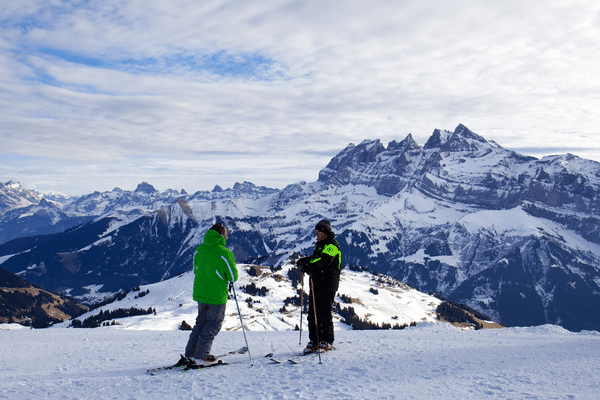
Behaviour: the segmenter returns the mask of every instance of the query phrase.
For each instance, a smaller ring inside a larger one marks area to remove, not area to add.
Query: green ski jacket
[[[238,278],[238,272],[235,263],[233,253],[225,247],[225,238],[220,235],[217,231],[211,229],[205,234],[203,243],[198,246],[195,251],[193,260],[195,279],[194,277],[193,299],[198,302],[211,305],[226,304],[228,297],[228,286],[229,282],[235,282]]]

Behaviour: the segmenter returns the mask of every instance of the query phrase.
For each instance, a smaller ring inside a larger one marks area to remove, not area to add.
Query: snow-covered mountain
[[[314,226],[322,217],[332,221],[346,265],[357,265],[390,275],[422,291],[431,291],[484,312],[505,325],[558,324],[572,330],[600,329],[600,164],[568,154],[537,159],[509,151],[459,125],[453,132],[436,130],[422,148],[409,136],[400,142],[393,141],[386,147],[377,140],[348,145],[320,172],[318,181],[294,183],[281,190],[258,188],[247,182],[226,190],[217,187],[211,192],[199,192],[192,195],[175,191],[159,193],[145,183],[134,192],[115,191],[84,196],[60,208],[69,218],[91,216],[90,222],[51,236],[23,238],[0,245],[0,256],[6,269],[53,291],[83,295],[90,285],[101,285],[101,291],[110,292],[166,279],[190,269],[192,252],[209,226],[218,221],[230,227],[229,245],[239,262],[250,261],[273,266],[281,265],[294,253],[310,253],[314,244]]]
[[[11,180],[5,183],[0,182],[0,215],[2,215],[8,211],[18,208],[25,207],[30,205],[39,203],[42,197],[36,193],[23,188],[19,182],[15,182]]]

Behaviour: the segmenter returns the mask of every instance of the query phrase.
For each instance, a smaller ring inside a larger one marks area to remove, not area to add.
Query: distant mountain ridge
[[[347,145],[320,173],[316,183],[298,182],[280,190],[257,187],[247,182],[226,190],[217,187],[212,191],[192,194],[170,191],[160,193],[147,184],[134,192],[116,190],[83,196],[58,208],[69,218],[90,218],[85,224],[46,237],[20,238],[0,245],[1,266],[47,288],[83,297],[93,287],[109,292],[166,279],[189,269],[193,250],[205,232],[217,220],[226,223],[231,233],[227,243],[239,260],[279,265],[293,253],[310,253],[314,243],[314,226],[322,217],[331,220],[343,251],[343,263],[365,267],[394,277],[424,292],[434,292],[487,314],[504,325],[558,324],[572,330],[600,329],[600,164],[569,154],[538,159],[509,151],[460,125],[453,131],[435,130],[424,146],[419,146],[410,135],[400,142],[393,141],[386,147],[376,140]],[[22,209],[12,209],[14,221]]]

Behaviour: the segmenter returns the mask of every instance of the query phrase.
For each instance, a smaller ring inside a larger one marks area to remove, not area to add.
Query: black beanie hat
[[[330,236],[330,235],[334,234],[333,233],[330,222],[328,220],[322,219],[324,220],[319,221],[316,226],[315,229],[319,231],[323,232]]]

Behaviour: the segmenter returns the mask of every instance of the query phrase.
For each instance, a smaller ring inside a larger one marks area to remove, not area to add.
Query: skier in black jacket
[[[311,288],[308,319],[309,323],[309,342],[304,352],[313,352],[319,349],[326,351],[332,348],[334,340],[334,329],[332,315],[332,307],[335,295],[338,290],[341,270],[341,252],[330,222],[322,219],[315,227],[317,239],[316,247],[312,256],[299,259],[297,263],[303,273],[310,275],[311,283]],[[316,306],[316,325],[315,322],[315,304]]]

